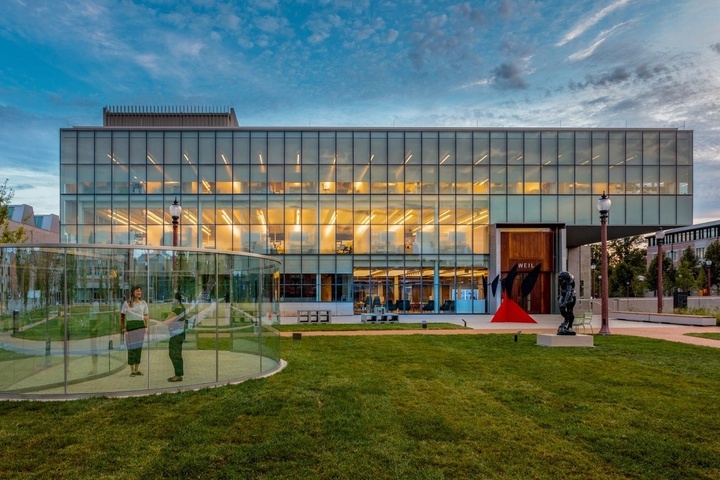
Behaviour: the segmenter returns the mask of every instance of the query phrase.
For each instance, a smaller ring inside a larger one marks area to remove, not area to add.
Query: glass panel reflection
[[[117,246],[97,247],[69,247],[3,245],[0,251],[1,262],[14,265],[6,281],[9,288],[8,300],[0,314],[0,333],[4,338],[0,352],[0,395],[29,397],[111,395],[157,391],[236,381],[270,371],[279,365],[279,342],[268,337],[279,335],[273,327],[278,321],[279,263],[266,257],[249,257],[239,254],[178,248],[150,249]]]

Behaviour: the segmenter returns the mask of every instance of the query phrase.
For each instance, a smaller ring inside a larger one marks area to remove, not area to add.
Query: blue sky
[[[151,105],[234,107],[241,126],[279,126],[636,127],[675,127],[695,130],[695,222],[720,219],[720,0],[589,0],[557,1],[526,0],[462,1],[327,0],[313,1],[252,0],[243,2],[208,0],[3,0],[0,21],[0,181],[7,177],[16,194],[13,203],[30,203],[37,213],[59,213],[59,127],[101,124],[103,105]]]

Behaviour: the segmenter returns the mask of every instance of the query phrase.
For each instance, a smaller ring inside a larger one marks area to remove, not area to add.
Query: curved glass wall
[[[0,258],[3,268],[0,309],[0,396],[7,398],[58,398],[138,394],[232,383],[272,372],[280,367],[279,334],[272,326],[278,323],[279,261],[268,257],[230,252],[169,247],[160,249],[117,246],[0,245]],[[122,321],[124,306],[137,286],[142,302],[134,302],[135,309],[145,310],[147,317],[140,316],[137,331],[130,311]],[[140,374],[132,375],[129,363],[136,363]]]

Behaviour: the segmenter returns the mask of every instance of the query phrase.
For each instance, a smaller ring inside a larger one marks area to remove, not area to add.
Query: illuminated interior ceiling
[[[375,278],[396,277],[405,277],[406,279],[434,277],[434,272],[433,268],[418,269],[420,268],[410,269],[405,270],[399,269],[355,269],[353,275],[356,277],[371,277]],[[439,272],[439,277],[467,277],[472,276],[477,277],[487,275],[487,268],[476,268],[470,271],[458,271],[454,268],[441,268]]]

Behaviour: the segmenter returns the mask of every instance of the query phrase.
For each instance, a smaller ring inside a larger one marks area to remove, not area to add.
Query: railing
[[[0,374],[0,398],[75,398],[79,397],[133,395],[232,383],[267,374],[280,368],[279,334],[274,327],[278,317],[277,290],[279,262],[269,257],[232,252],[178,248],[143,248],[126,246],[70,245],[6,245],[0,245]],[[129,335],[122,335],[119,316],[123,304],[136,284],[142,288],[142,299],[147,303],[148,325],[137,345],[140,349],[139,375],[131,375],[128,359]],[[179,324],[171,320],[179,311],[184,311]]]

